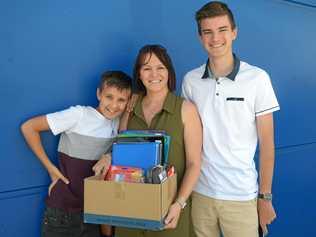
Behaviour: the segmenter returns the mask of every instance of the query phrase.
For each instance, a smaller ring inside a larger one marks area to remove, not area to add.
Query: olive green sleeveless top
[[[171,136],[170,143],[168,160],[168,164],[173,165],[177,173],[178,189],[181,183],[185,170],[185,160],[186,162],[184,143],[184,128],[181,115],[181,108],[183,103],[183,99],[174,95],[173,93],[169,92],[166,98],[161,111],[154,116],[150,125],[148,126],[144,117],[142,106],[143,96],[139,97],[132,112],[131,112],[128,124],[128,129],[144,130],[149,129],[164,130],[167,134]],[[115,236],[120,237],[195,237],[195,236],[191,219],[191,201],[187,201],[187,206],[181,213],[176,230],[172,229],[159,231],[154,231],[117,227],[115,230]]]
[[[178,176],[178,184],[180,184],[184,174],[185,170],[185,162],[184,137],[184,129],[181,114],[181,110],[183,99],[169,92],[166,98],[161,111],[154,116],[149,127],[148,126],[144,117],[142,108],[142,104],[143,96],[139,97],[136,103],[133,111],[130,116],[128,124],[128,129],[144,130],[145,129],[164,130],[171,138],[169,150],[168,163],[169,164],[174,166]]]

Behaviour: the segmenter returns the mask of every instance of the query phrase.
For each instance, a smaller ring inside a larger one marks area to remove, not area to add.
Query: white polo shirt
[[[184,78],[182,86],[182,93],[183,97],[196,104],[203,124],[203,145],[201,174],[194,191],[210,197],[223,200],[240,200],[238,201],[250,200],[256,197],[258,192],[257,175],[254,159],[257,143],[256,116],[267,114],[279,110],[279,105],[273,90],[269,76],[264,70],[241,61],[234,55],[234,68],[232,72],[225,77],[220,77],[216,80],[208,68],[208,62],[197,68],[187,73]]]

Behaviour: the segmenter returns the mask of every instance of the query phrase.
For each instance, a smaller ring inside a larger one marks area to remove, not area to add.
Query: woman
[[[147,45],[140,49],[134,68],[134,76],[137,88],[141,93],[138,97],[133,110],[125,115],[125,123],[122,120],[122,129],[126,128],[123,124],[127,124],[127,129],[153,129],[164,130],[171,138],[168,163],[174,166],[177,173],[178,180],[178,190],[177,197],[174,202],[170,207],[165,222],[165,230],[161,231],[146,231],[134,229],[122,228],[116,228],[115,237],[142,236],[165,236],[180,237],[193,236],[193,232],[190,213],[191,205],[189,197],[198,178],[200,170],[200,159],[202,143],[202,131],[201,124],[197,110],[193,104],[173,94],[176,84],[175,74],[171,60],[165,49],[158,45]]]

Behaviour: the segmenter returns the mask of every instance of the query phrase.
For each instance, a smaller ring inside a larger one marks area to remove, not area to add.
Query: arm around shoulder
[[[137,100],[139,96],[139,95],[135,93],[135,94],[132,95],[129,101],[123,114],[120,119],[119,130],[119,131],[123,131],[127,129],[129,118],[130,120],[130,114],[133,110],[135,106]]]

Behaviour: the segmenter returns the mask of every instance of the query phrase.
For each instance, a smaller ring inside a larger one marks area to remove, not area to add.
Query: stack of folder
[[[149,170],[153,167],[159,165],[166,166],[168,159],[168,154],[170,141],[170,137],[164,131],[150,130],[126,130],[118,135],[117,140],[113,143],[112,152],[112,164],[116,165],[134,167],[138,167],[144,169],[145,171]]]

